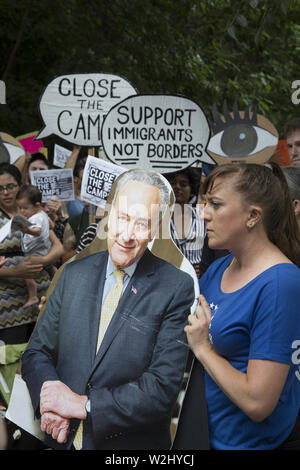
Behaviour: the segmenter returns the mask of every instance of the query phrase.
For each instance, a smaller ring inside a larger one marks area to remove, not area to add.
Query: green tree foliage
[[[230,107],[237,97],[239,101],[239,109],[243,110],[248,105],[271,120],[281,134],[284,123],[289,118],[299,114],[299,107],[291,102],[292,82],[300,79],[299,53],[300,49],[300,2],[295,0],[66,0],[1,0],[0,29],[1,51],[0,78],[5,81],[7,105],[0,105],[0,130],[15,136],[42,128],[42,123],[38,110],[40,96],[47,85],[54,77],[69,73],[113,73],[127,78],[139,93],[165,93],[182,94],[200,104],[210,120],[213,102],[221,112],[224,99]]]

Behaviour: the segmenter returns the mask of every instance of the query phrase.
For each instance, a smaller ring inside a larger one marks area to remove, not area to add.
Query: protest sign
[[[74,200],[74,196],[73,173],[72,169],[55,169],[51,170],[47,170],[31,171],[31,182],[33,185],[38,187],[42,194],[42,203],[47,202],[50,198],[55,198],[61,201],[67,201]]]
[[[81,199],[87,202],[97,206],[105,207],[106,202],[108,195],[115,180],[119,175],[125,171],[125,169],[112,163],[89,155],[85,165],[81,188]]]
[[[10,135],[2,132],[0,132],[0,163],[7,163],[14,164],[21,156],[25,155],[25,151],[23,147],[19,141]]]
[[[41,140],[35,140],[36,135],[37,137],[38,131],[35,131],[30,133],[22,135],[17,137],[17,139],[22,145],[25,151],[31,154],[39,152],[44,148],[43,141]]]
[[[59,168],[64,168],[66,162],[70,156],[71,154],[73,152],[59,145],[55,144],[54,145],[54,155],[53,162],[54,166],[61,167]]]
[[[245,162],[250,163],[266,163],[276,150],[278,143],[278,132],[270,121],[265,117],[255,112],[250,112],[249,106],[245,111],[239,111],[237,102],[234,103],[232,112],[229,112],[226,101],[223,103],[223,115],[219,114],[215,104],[212,109],[213,119],[211,126],[212,133],[207,150],[217,164]]]
[[[109,159],[118,165],[131,169],[136,167],[166,173],[182,169],[198,161],[214,164],[215,163],[206,152],[207,143],[209,138],[209,125],[205,115],[200,106],[191,100],[184,97],[171,95],[137,95],[128,98],[111,109],[105,120],[102,129],[102,141],[105,152]]]
[[[101,145],[101,128],[106,115],[112,107],[129,96],[136,94],[136,91],[129,82],[119,76],[108,74],[93,74],[78,74],[61,76],[54,79],[46,88],[41,98],[40,105],[40,112],[46,127],[40,132],[37,138],[41,139],[51,134],[54,134],[73,144],[92,147]]]

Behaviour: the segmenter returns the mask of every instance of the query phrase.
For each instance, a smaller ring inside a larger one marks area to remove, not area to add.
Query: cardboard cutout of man
[[[195,298],[195,291],[192,277],[150,252],[147,246],[158,230],[164,208],[169,202],[168,188],[161,176],[156,173],[142,170],[134,170],[122,174],[115,184],[114,199],[108,222],[107,249],[87,256],[82,251],[76,260],[64,265],[60,275],[56,278],[52,291],[22,359],[22,373],[28,387],[36,416],[41,417],[42,429],[46,431],[45,443],[54,448],[111,449],[168,449],[170,445],[170,418],[180,387],[185,367],[187,351],[183,329]],[[102,340],[99,345],[99,324],[106,305],[105,299],[110,297],[110,290],[115,284],[113,271],[117,269],[125,272],[123,292]],[[78,448],[77,439],[82,429],[81,443]]]

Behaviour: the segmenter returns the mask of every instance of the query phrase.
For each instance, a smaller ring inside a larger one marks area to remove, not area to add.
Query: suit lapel
[[[108,328],[102,342],[92,368],[92,373],[97,366],[98,366],[107,350],[110,346],[124,324],[127,321],[128,317],[134,309],[136,304],[141,296],[143,296],[149,281],[148,277],[155,273],[154,272],[153,256],[149,250],[147,250],[140,260],[134,274],[130,280],[115,312]],[[97,335],[98,333],[98,327],[97,329]]]

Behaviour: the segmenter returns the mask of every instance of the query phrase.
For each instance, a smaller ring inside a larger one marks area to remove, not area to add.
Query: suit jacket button
[[[87,383],[87,389],[89,393],[92,389],[92,386],[90,382]]]

